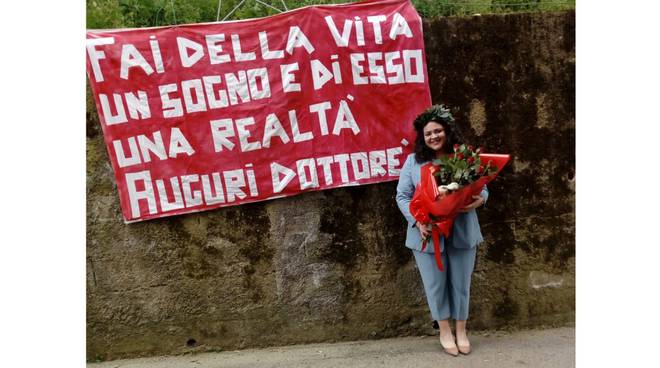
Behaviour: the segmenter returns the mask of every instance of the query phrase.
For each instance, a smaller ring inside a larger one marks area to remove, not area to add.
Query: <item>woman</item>
[[[485,186],[480,195],[474,196],[474,201],[464,208],[461,214],[455,218],[451,234],[447,239],[441,238],[441,256],[445,271],[440,271],[436,265],[433,246],[428,246],[422,252],[422,240],[431,234],[430,225],[417,223],[410,213],[409,206],[416,187],[420,180],[420,168],[429,161],[453,152],[453,145],[461,142],[450,111],[442,105],[434,105],[417,117],[413,124],[416,132],[415,152],[409,155],[401,170],[396,197],[397,203],[408,223],[405,246],[411,249],[421,275],[432,318],[438,322],[440,333],[440,342],[445,352],[456,357],[460,353],[466,354],[470,353],[470,344],[467,337],[466,324],[468,316],[471,275],[474,267],[477,245],[483,241],[475,209],[485,203],[488,197],[488,191]],[[456,341],[454,339],[449,322],[450,317],[456,321]]]

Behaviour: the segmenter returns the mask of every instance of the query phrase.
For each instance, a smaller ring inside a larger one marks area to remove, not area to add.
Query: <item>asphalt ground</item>
[[[476,332],[469,335],[473,351],[468,355],[451,356],[443,352],[440,346],[438,336],[409,337],[325,344],[312,344],[210,353],[201,353],[173,356],[119,360],[97,363],[88,363],[87,368],[197,368],[202,367],[221,368],[283,367],[290,368],[312,367],[316,368],[357,367],[363,368],[378,367],[392,368],[459,367],[463,368],[476,367],[502,368],[519,367],[575,367],[575,330],[572,326],[560,328],[511,332]]]

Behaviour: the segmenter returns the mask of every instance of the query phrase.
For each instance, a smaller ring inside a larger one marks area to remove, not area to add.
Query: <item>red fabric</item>
[[[308,191],[397,180],[400,167],[411,150],[415,135],[410,127],[414,118],[431,104],[426,67],[421,19],[408,0],[387,0],[327,6],[306,7],[264,18],[239,21],[137,29],[87,31],[87,71],[117,186],[123,215],[126,222],[150,219],[294,195]],[[255,91],[250,88],[242,90],[249,99],[244,101],[239,89],[235,103],[212,105],[213,99],[221,101],[223,92],[227,93],[225,101],[231,101],[229,73],[239,80],[242,72],[245,79],[254,81]],[[266,147],[266,126],[272,113],[278,119],[289,142],[274,134]],[[359,130],[345,127],[333,132],[342,105],[349,109]],[[127,92],[139,97],[139,90],[145,94],[150,117],[127,105]],[[302,89],[285,91],[281,67],[295,63],[298,67],[290,72]],[[316,59],[332,75],[320,88],[315,88],[312,68]],[[310,52],[303,46],[287,50],[287,42],[301,32],[315,50]],[[171,146],[181,143],[174,138],[179,131],[194,151],[172,154]],[[164,103],[167,98],[181,102],[182,116],[166,116],[165,111],[177,112]],[[258,93],[265,90],[263,80],[251,74],[265,67],[270,93],[266,98]],[[228,119],[229,136],[224,141],[218,138],[217,122]],[[347,34],[347,46],[338,45],[326,17],[333,21],[339,36]],[[159,156],[150,151],[145,138],[153,142],[162,139],[163,153]],[[366,82],[354,77],[351,58],[365,58],[358,62]],[[329,104],[324,124],[318,111],[310,111],[311,106],[324,102]],[[137,160],[121,166],[119,156],[122,151],[129,157],[137,155]],[[141,66],[133,66],[141,56],[149,66],[151,74]],[[209,48],[207,36],[212,36],[222,50]],[[265,58],[268,52],[282,52],[283,58]],[[358,17],[365,44],[358,43]],[[125,78],[121,77],[123,52],[130,63],[124,63]],[[384,21],[378,22],[379,36],[373,21],[383,15]],[[333,63],[337,63],[341,80],[337,80]],[[260,33],[267,39],[267,49],[263,49]],[[295,113],[297,128],[292,121],[290,111]],[[393,27],[402,31],[390,37]],[[102,97],[109,101],[104,112]],[[190,91],[187,105],[184,90]],[[162,68],[157,64],[158,54],[162,60]],[[405,19],[406,28],[396,19]],[[116,94],[120,104],[113,102]],[[154,42],[160,53],[154,52]],[[210,57],[217,52],[217,60]]]
[[[481,162],[485,164],[489,161],[498,168],[497,172],[479,179],[469,185],[463,187],[440,199],[438,185],[433,174],[440,168],[431,163],[421,166],[420,179],[409,206],[411,214],[419,223],[432,225],[432,239],[434,247],[436,262],[440,270],[445,271],[441,260],[439,236],[449,237],[453,224],[454,218],[461,213],[461,209],[473,202],[472,196],[480,194],[484,186],[493,180],[510,159],[510,155],[494,154],[485,154],[480,154]],[[426,249],[427,241],[425,238],[422,245],[422,250]]]

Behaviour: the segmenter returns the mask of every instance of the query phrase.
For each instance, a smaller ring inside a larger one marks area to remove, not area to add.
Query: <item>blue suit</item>
[[[431,314],[434,320],[443,320],[451,317],[457,320],[467,320],[469,308],[469,294],[471,278],[476,254],[476,248],[483,240],[475,209],[461,214],[455,218],[450,236],[446,239],[440,237],[440,247],[442,254],[442,261],[445,266],[445,272],[440,272],[435,263],[433,246],[427,246],[425,250],[421,250],[422,240],[421,235],[415,225],[416,220],[410,215],[409,206],[416,187],[420,180],[420,168],[427,163],[417,164],[413,153],[408,156],[401,170],[397,189],[396,200],[399,208],[407,221],[407,230],[405,246],[412,250],[423,282]],[[487,201],[489,194],[488,190],[485,186],[480,195]]]

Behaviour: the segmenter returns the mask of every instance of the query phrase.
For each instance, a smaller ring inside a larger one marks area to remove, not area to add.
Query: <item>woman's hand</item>
[[[473,202],[461,209],[461,212],[467,212],[478,207],[482,205],[485,201],[482,196],[479,195],[475,195],[471,197],[475,200]]]
[[[427,225],[416,222],[416,226],[420,232],[422,239],[426,239],[427,237],[431,235],[431,225]]]

